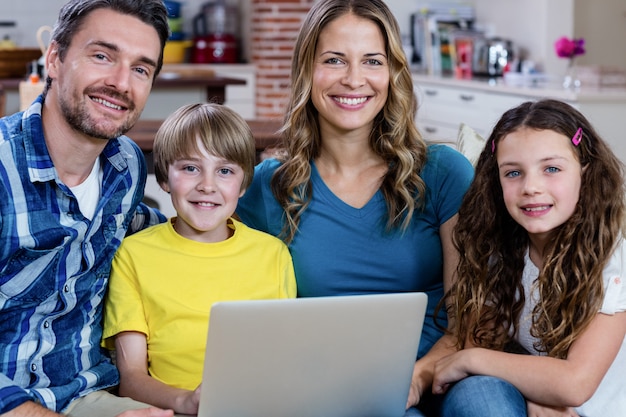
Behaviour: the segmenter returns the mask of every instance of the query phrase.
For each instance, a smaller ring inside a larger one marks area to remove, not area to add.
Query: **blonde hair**
[[[416,209],[422,206],[425,190],[425,185],[419,174],[426,161],[426,146],[414,123],[417,104],[408,63],[403,51],[398,24],[385,3],[379,0],[321,0],[313,5],[303,24],[296,42],[293,57],[291,75],[291,91],[283,126],[281,130],[285,152],[281,158],[283,163],[276,171],[271,182],[272,191],[285,212],[285,220],[281,236],[287,243],[291,242],[297,232],[299,221],[311,198],[311,161],[320,154],[321,140],[317,112],[311,100],[312,81],[316,47],[320,34],[330,22],[346,14],[352,14],[374,22],[380,29],[385,39],[390,75],[389,95],[384,107],[375,118],[370,138],[370,146],[387,164],[388,170],[383,179],[381,187],[387,206],[386,229],[407,228]]]
[[[461,348],[468,339],[478,346],[500,350],[518,330],[518,324],[525,301],[522,280],[525,254],[529,244],[527,231],[514,221],[506,209],[499,179],[497,161],[492,151],[505,136],[520,129],[550,130],[572,138],[580,127],[583,133],[581,143],[572,147],[584,170],[581,179],[580,195],[576,210],[566,222],[554,230],[543,254],[543,265],[533,288],[537,290],[539,300],[532,313],[531,335],[540,340],[534,348],[553,357],[565,358],[571,345],[595,317],[603,302],[603,270],[623,232],[625,213],[623,167],[621,163],[583,115],[568,104],[554,100],[543,100],[536,102],[528,102],[506,112],[497,123],[478,160],[474,179],[459,210],[459,219],[452,236],[461,256],[457,271],[458,277],[451,291],[449,313],[455,318],[454,333]]]
[[[198,141],[200,141],[205,150],[210,154],[221,157],[240,166],[244,172],[244,179],[242,183],[242,190],[247,189],[252,180],[256,158],[256,150],[253,136],[247,122],[238,114],[229,108],[222,105],[210,103],[197,103],[183,106],[170,115],[163,123],[156,133],[153,148],[155,175],[159,184],[168,183],[168,167],[175,161],[201,152],[198,148]]]

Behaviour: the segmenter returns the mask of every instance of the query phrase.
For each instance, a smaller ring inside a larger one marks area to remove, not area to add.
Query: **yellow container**
[[[185,61],[187,49],[191,47],[194,43],[190,40],[176,41],[172,40],[168,40],[165,45],[163,53],[163,64],[173,64],[186,62]]]

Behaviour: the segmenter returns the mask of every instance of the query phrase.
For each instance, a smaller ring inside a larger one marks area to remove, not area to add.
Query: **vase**
[[[577,68],[572,59],[567,67],[563,82],[563,87],[566,89],[570,89],[575,90],[581,88],[581,82],[578,76],[577,72]]]

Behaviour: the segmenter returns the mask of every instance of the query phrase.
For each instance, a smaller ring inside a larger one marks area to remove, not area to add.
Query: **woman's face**
[[[351,14],[346,14],[331,22],[321,31],[315,54],[311,99],[319,114],[319,121],[322,132],[329,131],[344,132],[359,130],[368,135],[371,130],[375,116],[380,112],[387,100],[390,76],[385,40],[378,26],[371,21]]]

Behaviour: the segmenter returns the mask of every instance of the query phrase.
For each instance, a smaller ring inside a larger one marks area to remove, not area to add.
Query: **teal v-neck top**
[[[342,201],[327,187],[312,162],[312,200],[302,216],[298,232],[289,247],[293,258],[299,297],[323,296],[399,292],[427,292],[429,299],[427,313],[418,355],[422,357],[443,334],[435,325],[433,319],[435,307],[443,295],[443,258],[439,230],[440,226],[456,214],[466,191],[473,177],[473,168],[466,158],[454,149],[444,145],[429,145],[428,158],[421,174],[426,186],[424,211],[416,212],[408,230],[389,232],[385,230],[387,210],[384,198],[380,190],[361,208],[355,208]],[[240,200],[237,212],[245,224],[277,236],[282,230],[283,211],[271,192],[270,179],[280,163],[274,159],[268,159],[256,167],[253,183]],[[445,313],[441,312],[438,319],[441,325],[446,325]]]

